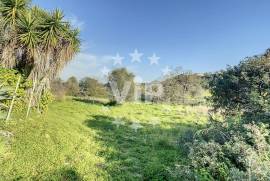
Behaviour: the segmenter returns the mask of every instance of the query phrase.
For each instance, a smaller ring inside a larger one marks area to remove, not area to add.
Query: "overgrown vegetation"
[[[81,79],[79,84],[80,90],[80,96],[92,97],[99,98],[108,98],[108,91],[106,86],[101,83],[97,80],[93,78],[87,77],[83,79]]]
[[[135,83],[134,74],[125,68],[116,69],[109,73],[107,82],[102,83],[93,78],[87,77],[81,80],[71,77],[65,82],[56,78],[67,62],[71,60],[78,51],[80,46],[79,31],[64,20],[63,13],[59,10],[48,12],[38,7],[32,6],[28,0],[0,0],[0,66],[0,119],[10,120],[11,113],[16,112],[16,119],[9,122],[0,121],[0,180],[190,180],[206,180],[254,180],[267,181],[270,177],[270,131],[269,127],[270,91],[270,50],[259,56],[249,57],[235,66],[230,66],[225,70],[205,75],[177,71],[161,80],[148,83]],[[53,99],[52,92],[58,101],[72,95],[72,100],[53,102],[49,111],[48,106]],[[204,100],[209,90],[208,104],[213,108],[209,113]],[[29,117],[31,107],[46,114],[40,115],[35,112]],[[142,101],[135,100],[138,93]],[[107,97],[110,103],[104,103]],[[25,119],[20,119],[22,114]]]
[[[174,71],[169,77],[165,79],[162,83],[164,89],[164,93],[161,100],[164,102],[179,104],[201,104],[205,102],[204,98],[206,90],[203,87],[203,81],[204,79],[202,75],[196,74],[190,72],[182,71]]]
[[[269,88],[270,84],[269,80],[269,49],[263,56],[255,56],[247,59],[236,66],[230,67],[223,71],[208,75],[208,87],[212,95],[211,100],[215,111],[220,110],[227,118],[220,122],[213,119],[206,128],[193,134],[188,133],[190,139],[182,142],[185,145],[189,145],[189,149],[188,156],[190,164],[186,167],[180,167],[175,170],[174,174],[175,178],[184,178],[188,180],[269,180],[270,176],[270,159],[269,120],[268,116],[269,104]]]
[[[80,90],[79,83],[76,77],[70,77],[65,83],[64,81],[65,92],[66,90],[66,95],[71,96],[78,96],[80,92]]]
[[[25,110],[26,110],[26,106],[28,102],[27,94],[26,90],[31,87],[31,82],[26,80],[23,75],[22,75],[17,71],[10,69],[8,69],[0,68],[0,95],[1,93],[0,100],[1,119],[6,119],[8,112],[15,111],[15,112],[19,112]],[[12,100],[16,100],[14,103],[11,108],[11,106]],[[15,92],[17,84],[18,88],[16,92]],[[19,84],[18,83],[18,79],[20,81]]]
[[[270,55],[270,51],[268,49],[267,52],[260,56],[248,57],[238,65],[232,67],[228,67],[227,70],[218,72],[208,76],[208,80],[209,84],[208,87],[211,93],[211,100],[215,109],[220,109],[224,111],[224,113],[231,115],[239,114],[243,114],[249,116],[259,116],[257,115],[266,116],[269,112],[270,105],[269,101],[270,97],[270,77],[269,73],[270,69],[269,59]]]

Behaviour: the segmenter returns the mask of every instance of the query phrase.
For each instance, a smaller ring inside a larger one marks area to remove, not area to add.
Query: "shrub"
[[[191,142],[193,141],[194,137],[194,135],[195,131],[190,129],[186,130],[182,136],[181,135],[177,141],[178,146],[182,152],[183,153],[187,155],[189,151],[189,147]]]
[[[78,96],[80,90],[79,83],[76,77],[73,76],[69,78],[64,84],[64,85],[66,89],[66,94],[70,96]]]
[[[53,96],[51,92],[50,91],[46,91],[42,94],[39,104],[39,111],[44,112],[46,112],[48,108],[49,102],[50,104],[53,100]]]
[[[264,55],[258,56],[250,57],[243,61],[238,65],[232,67],[228,67],[226,70],[215,73],[207,76],[208,87],[212,95],[211,100],[215,109],[222,109],[228,115],[233,115],[238,113],[242,113],[248,117],[251,115],[265,114],[269,112],[270,104],[269,100],[270,98],[270,73],[269,75],[270,67],[269,61],[270,53],[269,49]]]
[[[2,113],[0,116],[1,118],[5,118],[7,112],[10,106],[11,102],[18,80],[19,77],[21,77],[20,82],[18,89],[16,93],[16,98],[13,107],[12,112],[22,113],[24,110],[26,114],[26,111],[27,106],[29,103],[29,98],[32,91],[31,89],[33,85],[33,83],[29,81],[22,75],[17,71],[12,69],[8,69],[0,68],[0,112]],[[47,105],[51,102],[52,98],[50,91],[46,90],[48,91],[43,91],[40,98],[36,100],[32,100],[32,102],[35,102],[39,108],[41,112],[45,111],[47,109]]]
[[[51,91],[54,96],[54,99],[58,101],[61,101],[65,99],[66,91],[66,87],[65,89],[64,83],[61,79],[58,79],[54,80],[51,84]]]
[[[80,88],[80,95],[82,96],[86,96],[98,98],[107,98],[108,96],[108,94],[105,86],[97,80],[93,78],[87,77],[86,77],[81,80],[80,80],[79,84]]]
[[[199,104],[203,101],[204,97],[203,96],[204,90],[202,84],[203,86],[203,77],[200,75],[193,73],[189,72],[185,72],[181,71],[182,72],[176,71],[173,73],[163,81],[161,82],[163,86],[164,90],[164,94],[161,99],[163,102],[167,102],[179,104],[193,104],[191,105]]]
[[[191,169],[195,178],[200,178],[200,177],[218,180],[233,180],[241,178],[240,180],[251,178],[251,180],[266,180],[270,178],[270,159],[269,155],[270,151],[269,136],[269,129],[264,123],[257,124],[253,123],[245,124],[227,123],[229,124],[220,123],[216,123],[216,125],[201,131],[195,134],[193,142],[189,144],[191,145],[188,157],[190,161],[189,169]]]
[[[127,72],[129,71],[125,68],[120,68],[112,71],[109,75],[108,79],[109,83],[108,84],[109,92],[109,96],[112,101],[116,101],[119,104],[123,103],[125,101],[130,101],[134,100],[134,94],[135,84],[134,80],[135,76],[133,73]]]
[[[16,86],[19,76],[21,76],[21,80],[16,94],[16,100],[14,104],[13,111],[21,111],[26,107],[27,103],[27,96],[26,89],[30,88],[31,86],[31,82],[27,81],[23,76],[19,74],[16,70],[0,68],[0,86],[2,99],[0,99],[0,110],[2,110],[2,118],[5,111],[6,112],[10,105],[12,97],[13,97]]]

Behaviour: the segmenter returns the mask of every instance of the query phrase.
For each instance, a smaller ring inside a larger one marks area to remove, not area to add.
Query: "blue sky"
[[[66,67],[62,75],[64,79],[70,76],[74,75],[80,78],[87,76],[93,76],[97,77],[101,76],[101,69],[104,67],[111,69],[118,67],[113,65],[112,57],[119,53],[120,57],[124,57],[123,65],[140,77],[145,80],[152,80],[162,75],[162,71],[167,65],[170,69],[181,66],[186,70],[191,70],[194,72],[202,72],[215,71],[226,68],[226,65],[234,65],[247,56],[263,53],[268,48],[270,48],[270,12],[269,10],[270,4],[269,0],[193,0],[75,0],[33,0],[33,4],[37,4],[46,9],[51,10],[55,8],[60,8],[65,12],[66,18],[72,21],[74,25],[78,26],[82,29],[81,38],[83,42],[82,52],[76,56],[72,62]],[[132,64],[130,55],[136,48],[142,54],[141,63],[136,62]],[[159,64],[151,66],[148,59],[154,52],[160,58]]]

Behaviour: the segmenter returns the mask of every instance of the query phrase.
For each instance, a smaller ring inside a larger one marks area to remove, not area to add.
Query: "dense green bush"
[[[162,97],[162,102],[167,102],[179,104],[199,104],[203,102],[204,100],[203,94],[205,91],[202,85],[203,81],[203,77],[200,75],[189,72],[176,72],[171,74],[171,75],[161,82],[163,86],[164,92],[163,96]]]
[[[98,98],[108,98],[108,93],[106,87],[101,83],[97,80],[93,78],[87,77],[86,77],[81,80],[80,80],[79,84],[80,90],[80,96],[86,96]]]
[[[71,96],[78,96],[80,91],[79,82],[76,77],[73,76],[69,78],[64,84],[64,86],[66,90],[66,95]]]
[[[14,103],[14,111],[21,111],[26,108],[27,102],[27,94],[26,89],[30,88],[31,86],[31,82],[27,81],[24,77],[15,70],[11,69],[8,69],[0,68],[0,88],[2,91],[2,96],[5,96],[0,101],[1,105],[0,106],[0,110],[2,110],[2,116],[6,112],[10,105],[12,97],[13,97],[16,86],[19,76],[21,77],[19,87],[16,94],[16,100]]]
[[[194,135],[194,140],[189,143],[190,147],[188,156],[190,163],[190,165],[181,170],[177,169],[174,174],[175,177],[183,176],[184,173],[189,173],[189,177],[193,180],[201,179],[198,180],[241,180],[245,179],[258,180],[268,180],[270,177],[270,157],[269,131],[268,126],[262,123],[258,124],[253,123],[245,124],[227,122],[225,123],[211,123],[209,127],[198,132]]]
[[[0,88],[0,119],[5,119],[7,115],[6,114],[9,107],[4,103],[6,102],[8,102],[6,101],[11,99],[11,97],[8,93],[8,89],[1,85]]]
[[[1,113],[0,117],[5,118],[7,112],[10,107],[12,99],[13,98],[16,87],[19,78],[20,76],[20,81],[13,107],[12,112],[23,113],[21,112],[25,112],[25,115],[27,110],[26,111],[28,104],[29,106],[30,98],[32,93],[33,83],[25,78],[24,76],[17,71],[13,69],[10,69],[0,68],[0,111],[2,114]],[[41,113],[42,112],[46,110],[48,105],[52,100],[52,96],[49,90],[45,91],[42,91],[41,97],[37,100],[32,100],[31,106],[33,106],[33,101],[39,101],[35,105],[34,107],[39,109]]]
[[[215,111],[219,110],[226,115],[226,120],[222,122],[218,122],[212,119],[207,127],[191,135],[187,133],[180,139],[180,143],[184,145],[188,158],[189,163],[186,167],[181,166],[176,168],[172,175],[179,179],[183,177],[187,180],[270,180],[270,145],[268,124],[262,122],[269,122],[270,94],[270,66],[269,62],[270,54],[270,49],[264,55],[258,56],[250,57],[243,61],[238,65],[232,67],[228,67],[226,70],[207,75],[207,86],[211,94],[210,100]],[[184,174],[188,175],[185,177]]]
[[[240,113],[248,117],[254,115],[268,115],[270,106],[270,66],[269,62],[270,54],[270,49],[264,55],[251,57],[243,61],[238,65],[232,67],[228,67],[226,70],[215,73],[207,76],[208,83],[208,87],[212,95],[211,99],[215,109],[222,109],[227,114],[235,114]]]
[[[51,86],[50,86],[52,94],[53,94],[55,100],[60,101],[61,101],[65,99],[66,92],[66,88],[63,81],[59,78],[51,82]]]
[[[48,91],[44,91],[39,102],[38,107],[40,112],[46,112],[48,108],[48,105],[54,100],[54,96],[53,95],[50,91],[46,90]]]

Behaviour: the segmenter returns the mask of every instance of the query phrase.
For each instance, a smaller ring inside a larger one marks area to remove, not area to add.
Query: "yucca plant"
[[[57,9],[51,12],[48,12],[38,7],[31,7],[31,6],[28,0],[0,0],[0,12],[2,16],[0,19],[2,22],[0,36],[9,35],[0,42],[1,49],[0,50],[0,65],[5,68],[15,68],[25,75],[33,82],[38,82],[34,92],[34,97],[37,102],[42,93],[49,88],[51,82],[60,72],[64,67],[74,56],[79,50],[80,45],[79,30],[71,26],[70,23],[65,21],[63,12]]]

